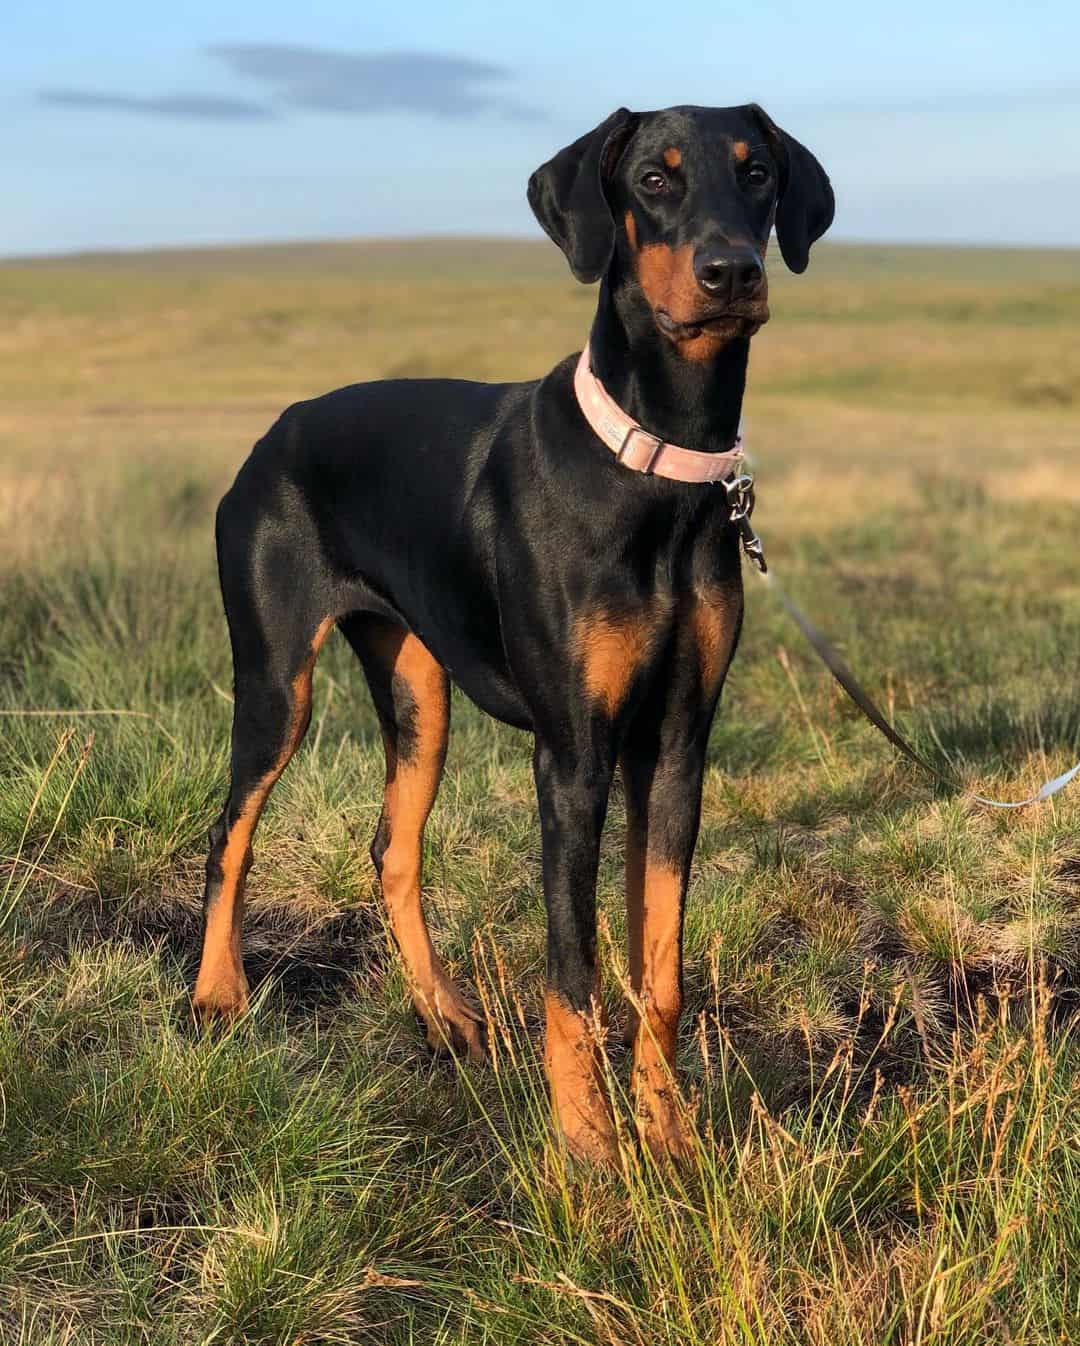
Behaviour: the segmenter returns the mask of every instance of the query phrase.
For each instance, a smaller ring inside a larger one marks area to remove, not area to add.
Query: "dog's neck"
[[[707,361],[696,362],[683,357],[675,344],[660,332],[642,297],[629,286],[614,284],[606,277],[601,284],[598,307],[592,328],[591,349],[593,371],[618,405],[653,435],[705,452],[727,452],[733,447],[738,433],[748,365],[749,338],[733,338]]]

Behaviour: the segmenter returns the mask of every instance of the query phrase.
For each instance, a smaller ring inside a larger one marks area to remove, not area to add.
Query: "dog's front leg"
[[[658,731],[631,735],[621,757],[627,807],[626,875],[630,973],[635,1002],[629,1009],[627,1036],[633,1047],[632,1091],[635,1101],[639,1135],[655,1156],[684,1160],[693,1150],[685,1109],[679,1094],[676,1066],[677,1035],[682,1009],[682,934],[685,896],[699,823],[708,723],[706,719],[695,735]]]
[[[611,1107],[600,1060],[602,1026],[599,971],[596,943],[596,887],[600,836],[606,814],[613,764],[608,753],[598,747],[556,749],[538,738],[533,757],[542,833],[543,878],[547,916],[546,1048],[545,1059],[555,1120],[573,1156],[599,1163],[616,1163],[617,1150]]]

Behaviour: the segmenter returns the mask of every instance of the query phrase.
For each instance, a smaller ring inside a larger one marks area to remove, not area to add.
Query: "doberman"
[[[387,760],[383,809],[371,852],[416,1007],[432,1042],[480,1058],[486,1050],[481,1019],[451,981],[430,939],[421,904],[422,838],[447,751],[450,679],[491,716],[533,732],[547,924],[545,1059],[555,1117],[572,1154],[605,1163],[616,1157],[615,1129],[597,1055],[599,981],[595,904],[599,846],[614,770],[620,766],[627,804],[626,890],[630,977],[644,1022],[631,1010],[634,1090],[640,1138],[657,1154],[681,1157],[688,1147],[673,1077],[680,1014],[683,905],[698,829],[707,737],[742,621],[739,543],[725,489],[628,469],[592,429],[575,394],[574,356],[536,382],[494,385],[452,380],[389,380],[351,386],[288,408],[254,449],[218,508],[216,540],[235,674],[230,796],[209,837],[203,954],[194,997],[198,1012],[234,1014],[247,1004],[240,928],[253,833],[269,793],[303,738],[310,719],[312,672],[320,647],[335,624],[360,659],[377,711]],[[751,337],[769,317],[764,256],[774,223],[783,260],[798,273],[833,218],[833,192],[818,161],[756,106],[615,113],[533,173],[527,192],[532,209],[581,282],[602,281],[589,344],[591,371],[618,406],[660,440],[730,454],[738,432]]]

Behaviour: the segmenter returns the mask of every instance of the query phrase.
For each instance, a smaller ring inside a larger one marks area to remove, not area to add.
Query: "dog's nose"
[[[754,295],[761,286],[764,276],[764,267],[759,255],[752,247],[723,245],[700,249],[694,257],[694,273],[700,287],[712,297],[725,298],[731,302],[748,299]]]

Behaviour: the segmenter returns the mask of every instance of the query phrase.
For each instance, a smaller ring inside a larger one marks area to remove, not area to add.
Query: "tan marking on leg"
[[[652,651],[659,636],[662,613],[656,608],[623,617],[613,617],[601,613],[583,616],[575,622],[574,645],[582,668],[586,693],[593,702],[603,707],[609,716],[613,716],[622,704],[637,672]]]
[[[335,621],[328,617],[320,623],[311,641],[310,653],[291,684],[293,709],[287,740],[272,769],[254,786],[228,833],[220,862],[222,879],[207,911],[201,959],[193,997],[194,1006],[200,1014],[219,1014],[230,1018],[247,1007],[248,987],[242,964],[242,926],[246,877],[252,862],[251,841],[269,795],[302,740],[310,718],[313,667],[320,649]]]
[[[221,862],[222,878],[218,892],[208,905],[200,965],[193,996],[194,1007],[202,1016],[215,1015],[231,1018],[247,1009],[248,987],[242,964],[241,941],[245,880],[252,861],[251,838],[273,781],[269,776],[259,783],[228,835]]]
[[[648,859],[645,869],[642,927],[642,967],[640,997],[644,1015],[634,1042],[632,1081],[639,1131],[643,1141],[659,1157],[684,1158],[691,1152],[691,1140],[684,1122],[685,1109],[679,1096],[676,1074],[677,1031],[682,1009],[680,937],[684,888],[681,874],[664,863]]]
[[[738,598],[726,589],[713,588],[694,593],[688,615],[700,666],[702,687],[706,695],[711,695],[727,669],[736,633],[738,616]]]
[[[383,811],[390,838],[382,859],[381,886],[393,933],[409,980],[414,1005],[426,1025],[428,1041],[434,1049],[462,1051],[474,1060],[485,1057],[482,1021],[451,980],[432,943],[422,907],[422,859],[424,830],[439,786],[447,745],[449,717],[449,692],[446,672],[416,637],[404,631],[381,644],[393,676],[407,686],[415,707],[413,723],[399,730],[408,734],[408,755],[403,755],[384,732],[387,766]]]
[[[682,162],[682,152],[676,147],[672,146],[665,149],[662,156],[664,161],[667,166],[674,169],[679,167]]]
[[[632,992],[640,1000],[643,965],[643,926],[647,837],[646,821],[641,815],[627,792],[627,827],[625,857],[625,892],[627,924],[627,948],[629,979]],[[634,1042],[638,1031],[639,1019],[637,1008],[632,1003],[627,1006],[627,1017],[623,1033],[624,1045],[631,1046]]]
[[[545,1045],[545,1065],[550,1087],[554,1119],[565,1138],[570,1152],[575,1158],[613,1166],[617,1161],[617,1146],[610,1104],[599,1061],[599,1046],[592,1016],[576,1012],[554,991],[549,989],[545,995],[546,1040]]]
[[[740,140],[734,142],[732,147],[735,160],[739,163],[744,163],[749,156],[750,148],[748,142]]]

